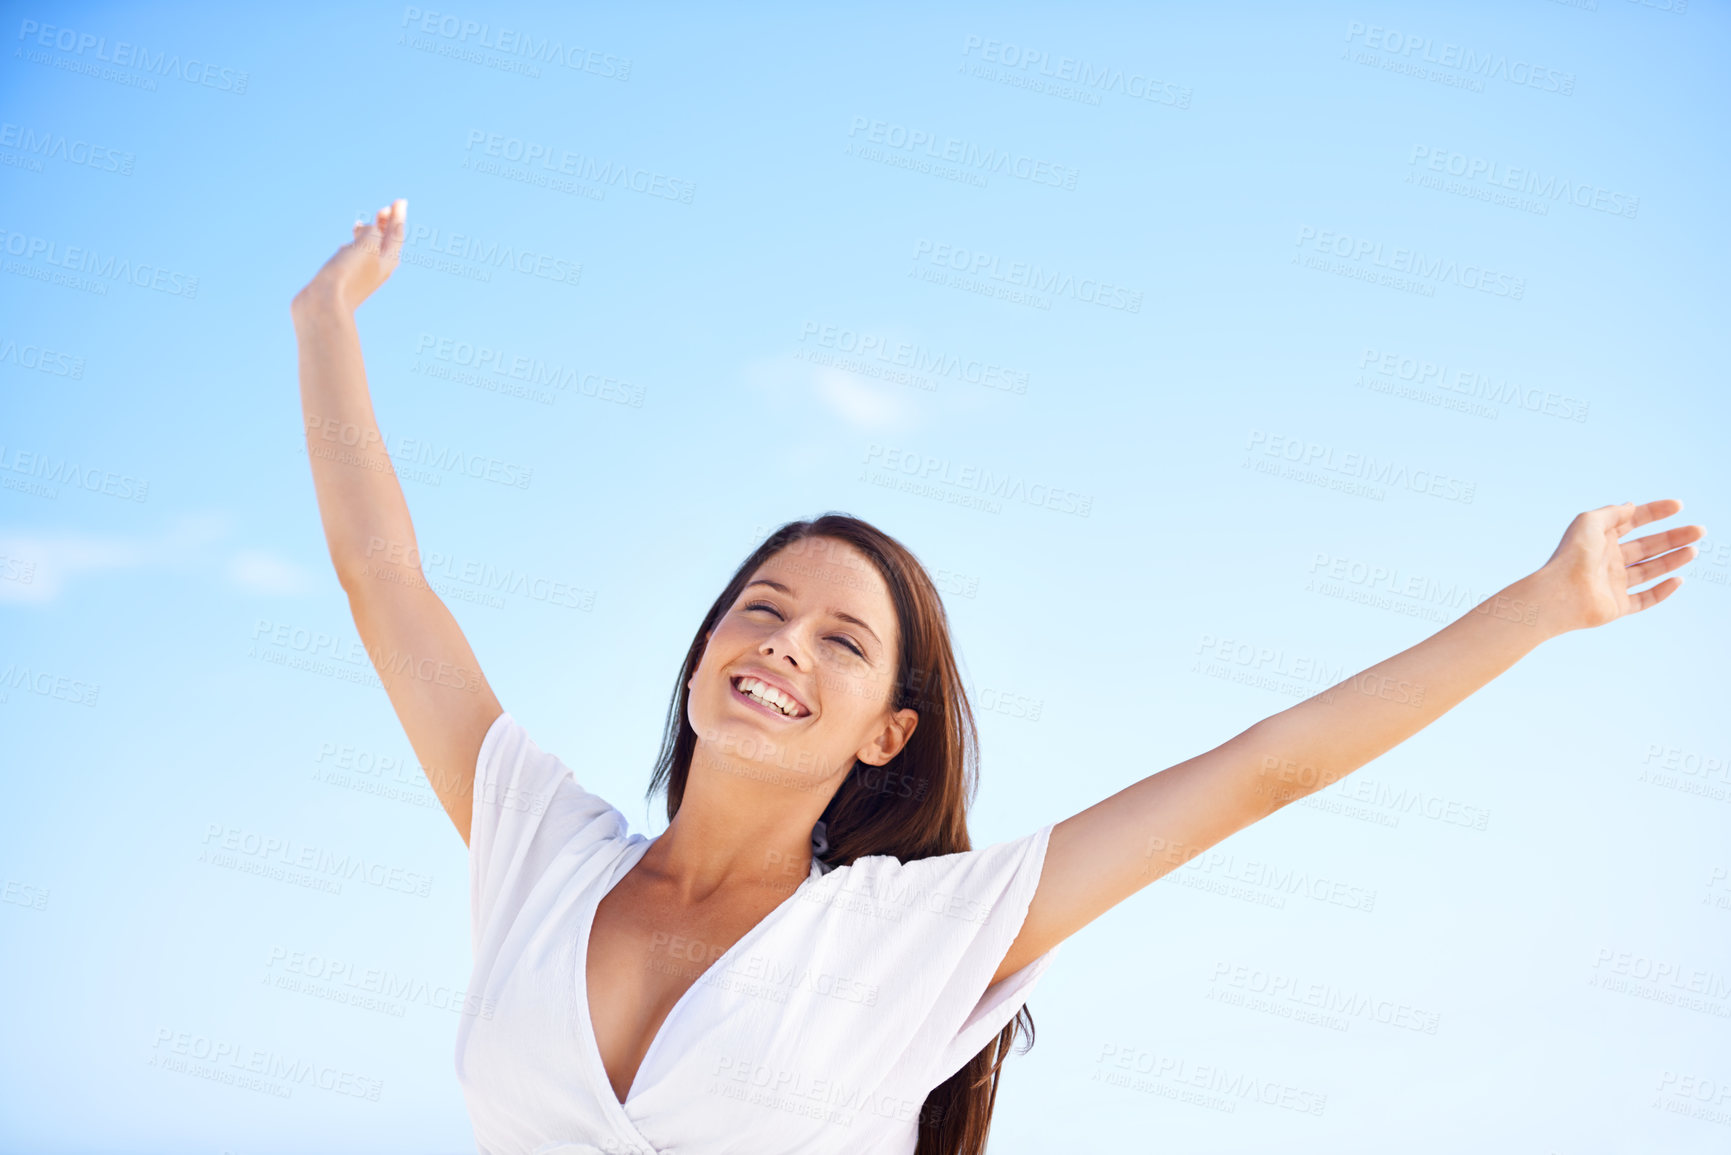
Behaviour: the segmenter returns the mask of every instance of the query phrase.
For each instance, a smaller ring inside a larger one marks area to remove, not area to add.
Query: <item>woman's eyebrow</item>
[[[839,619],[859,626],[868,633],[881,645],[881,640],[873,629],[865,622],[852,615],[832,608],[828,612]],[[765,585],[790,596],[795,596],[794,591],[782,583],[768,579],[759,578],[748,582],[745,588],[749,589],[753,585]]]

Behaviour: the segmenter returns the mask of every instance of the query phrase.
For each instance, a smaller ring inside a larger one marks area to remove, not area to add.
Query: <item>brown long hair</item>
[[[689,682],[701,660],[709,632],[739,596],[753,572],[782,549],[819,537],[847,542],[871,560],[887,584],[899,623],[901,641],[891,709],[915,708],[921,719],[903,749],[883,767],[852,767],[822,814],[829,846],[820,860],[839,867],[867,855],[892,855],[902,861],[971,850],[965,813],[978,787],[978,743],[975,723],[952,651],[947,614],[928,572],[909,549],[872,525],[843,513],[831,512],[814,519],[788,522],[766,538],[739,566],[698,627],[676,681],[661,748],[647,795],[665,789],[667,818],[671,822],[680,805],[698,735],[688,721]],[[1003,1063],[1021,1030],[1028,1032],[1023,1054],[1034,1041],[1033,1017],[1025,1004],[996,1038],[927,1096],[920,1113],[916,1155],[983,1155]],[[888,781],[908,788],[884,789]]]

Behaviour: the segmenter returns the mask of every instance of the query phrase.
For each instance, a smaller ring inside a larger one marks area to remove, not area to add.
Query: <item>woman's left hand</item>
[[[1570,524],[1554,554],[1535,575],[1545,589],[1545,614],[1556,633],[1599,626],[1660,603],[1681,587],[1681,578],[1674,577],[1632,594],[1630,588],[1676,569],[1693,559],[1699,551],[1691,544],[1705,535],[1703,526],[1684,526],[1621,543],[1619,539],[1641,525],[1672,516],[1681,510],[1683,503],[1673,498],[1639,504],[1610,505],[1579,514]]]

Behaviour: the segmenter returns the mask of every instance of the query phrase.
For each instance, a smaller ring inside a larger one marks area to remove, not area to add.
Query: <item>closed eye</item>
[[[856,656],[864,658],[863,651],[850,639],[844,635],[831,635],[826,640],[835,641],[842,645]],[[775,615],[778,620],[783,620],[783,615],[770,604],[759,601],[747,604],[741,609],[748,611],[759,609],[767,611]]]

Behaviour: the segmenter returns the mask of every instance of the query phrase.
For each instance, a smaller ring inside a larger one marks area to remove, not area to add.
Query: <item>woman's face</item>
[[[918,720],[912,709],[893,710],[892,695],[899,654],[899,627],[888,586],[874,564],[852,545],[834,538],[805,538],[767,558],[713,628],[690,684],[688,717],[708,761],[740,774],[801,789],[832,788],[857,760],[881,766],[900,751]]]

